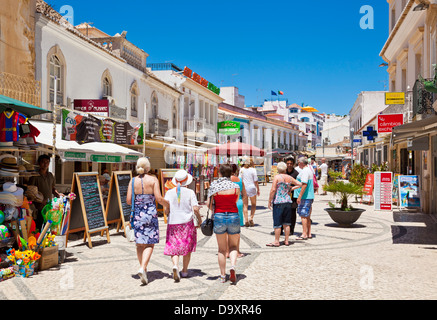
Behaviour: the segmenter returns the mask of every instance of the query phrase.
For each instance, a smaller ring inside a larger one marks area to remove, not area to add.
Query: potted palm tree
[[[336,205],[329,201],[330,208],[326,208],[325,211],[327,211],[333,221],[337,223],[341,226],[350,226],[358,220],[365,209],[353,208],[348,202],[349,197],[364,194],[362,187],[353,183],[342,181],[334,181],[324,186],[324,192],[332,192],[334,196],[338,196],[337,204],[338,202],[341,206],[336,208]]]

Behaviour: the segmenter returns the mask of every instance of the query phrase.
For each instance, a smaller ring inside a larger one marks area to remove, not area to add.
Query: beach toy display
[[[4,240],[9,238],[10,236],[9,229],[4,225],[0,225],[0,240]]]

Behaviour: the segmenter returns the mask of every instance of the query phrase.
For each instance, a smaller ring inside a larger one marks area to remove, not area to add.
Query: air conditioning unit
[[[116,103],[115,99],[111,96],[104,96],[103,99],[105,99],[109,101],[109,105],[112,106],[112,105],[116,105]]]

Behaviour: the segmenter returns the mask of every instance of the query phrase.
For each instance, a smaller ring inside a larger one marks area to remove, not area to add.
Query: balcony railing
[[[412,109],[413,113],[413,117],[419,114],[434,114],[436,113],[433,107],[434,102],[437,100],[437,96],[436,93],[433,93],[426,90],[424,84],[420,80],[416,80],[413,90],[413,102],[412,100],[413,107]],[[432,79],[426,79],[426,81],[432,81]]]
[[[152,134],[163,136],[165,135],[168,130],[168,120],[165,120],[157,118],[153,118],[149,119],[149,133]]]

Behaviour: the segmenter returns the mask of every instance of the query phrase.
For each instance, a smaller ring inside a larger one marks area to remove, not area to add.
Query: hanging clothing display
[[[20,124],[23,124],[27,121],[27,117],[24,115],[15,111],[10,110],[10,111],[6,110],[0,114],[0,142],[17,142],[19,139],[19,128]]]

